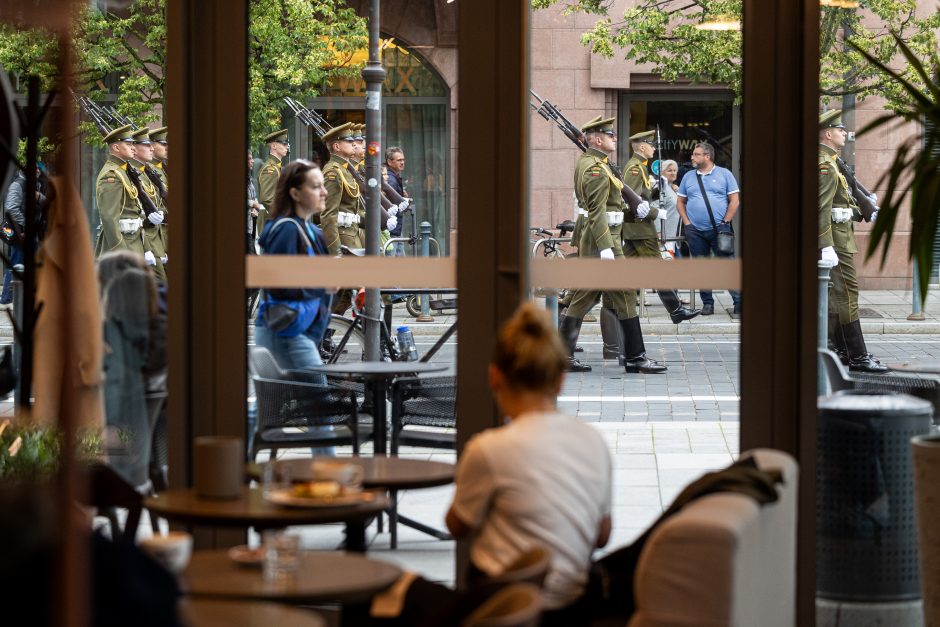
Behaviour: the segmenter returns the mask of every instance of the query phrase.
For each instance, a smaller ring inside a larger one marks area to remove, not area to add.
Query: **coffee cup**
[[[204,436],[194,439],[194,486],[198,496],[206,498],[232,499],[240,497],[244,474],[245,453],[241,438],[230,436]]]
[[[355,464],[334,459],[324,459],[322,460],[314,460],[311,464],[311,476],[314,481],[334,481],[348,489],[357,489],[361,488],[364,472],[362,466]]]
[[[175,574],[179,574],[185,569],[189,562],[192,554],[193,538],[191,534],[180,531],[171,531],[166,535],[157,535],[139,541],[140,548],[168,570]]]

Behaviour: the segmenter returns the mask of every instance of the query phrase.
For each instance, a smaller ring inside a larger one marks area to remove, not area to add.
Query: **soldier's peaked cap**
[[[328,145],[332,141],[356,137],[357,133],[356,126],[352,122],[348,122],[335,127],[323,135],[322,141]]]
[[[842,109],[834,109],[820,114],[819,123],[821,129],[834,128],[846,128],[842,120]]]
[[[167,126],[157,128],[150,130],[150,137],[151,141],[165,144],[167,140],[167,136],[168,128]]]
[[[597,116],[583,125],[580,130],[585,133],[592,132],[599,132],[612,131],[616,118],[614,117],[608,118],[604,118],[601,116]]]
[[[106,144],[110,144],[123,141],[133,142],[133,131],[132,126],[129,124],[117,128],[108,133],[104,137],[104,141]]]
[[[630,142],[644,142],[652,144],[655,140],[656,130],[650,130],[648,131],[643,131],[635,134],[629,137]]]
[[[141,144],[151,144],[150,132],[149,128],[145,127],[135,131],[133,134],[134,143]]]
[[[268,134],[264,139],[264,143],[279,142],[288,142],[288,129],[282,129]]]

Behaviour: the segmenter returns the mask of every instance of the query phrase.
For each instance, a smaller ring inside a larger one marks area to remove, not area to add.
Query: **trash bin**
[[[913,487],[913,466],[910,442],[912,437],[930,432],[932,404],[908,395],[848,390],[820,400],[818,407],[816,493],[817,519],[817,592],[821,598],[846,601],[894,601],[920,598],[916,520]]]

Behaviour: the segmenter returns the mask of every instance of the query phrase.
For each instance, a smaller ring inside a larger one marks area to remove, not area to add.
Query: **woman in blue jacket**
[[[295,370],[322,364],[318,347],[330,320],[331,294],[323,289],[264,289],[256,321],[256,344],[271,351],[283,368]],[[282,169],[278,183],[273,207],[269,208],[270,216],[259,239],[262,254],[293,255],[327,255],[328,250],[320,229],[310,219],[324,209],[327,195],[322,172],[314,163],[304,160],[298,160],[288,164]]]

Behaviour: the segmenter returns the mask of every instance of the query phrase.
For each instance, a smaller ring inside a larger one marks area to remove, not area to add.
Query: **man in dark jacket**
[[[25,220],[24,213],[26,201],[26,178],[22,171],[17,171],[15,179],[9,186],[3,207],[5,226],[12,226],[12,233],[7,233],[10,237],[10,261],[11,265],[6,268],[0,300],[0,307],[5,309],[11,306],[13,297],[11,284],[12,278],[12,265],[23,264],[23,253],[21,244],[25,227]],[[41,191],[36,189],[37,206],[45,200]],[[37,180],[42,176],[38,167],[36,172]]]
[[[403,184],[402,172],[405,166],[405,157],[402,149],[396,146],[392,146],[386,150],[386,166],[388,174],[388,184],[403,197],[407,197]],[[399,216],[398,222],[395,228],[389,229],[391,237],[402,237],[403,216]],[[400,241],[394,244],[393,250],[395,256],[404,256],[404,246]]]

